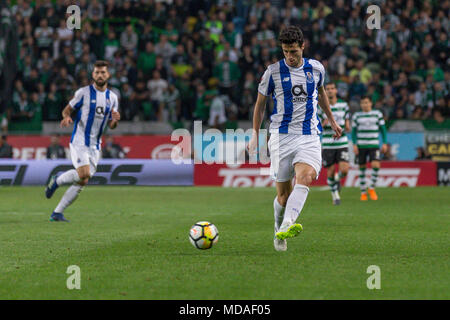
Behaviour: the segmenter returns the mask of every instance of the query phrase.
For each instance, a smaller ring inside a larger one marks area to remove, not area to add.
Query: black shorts
[[[322,156],[323,166],[325,167],[329,167],[334,164],[336,164],[340,162],[348,162],[349,160],[349,156],[348,149],[346,146],[345,148],[333,149],[323,149]]]
[[[369,162],[376,160],[376,161],[380,161],[380,150],[377,148],[358,148],[358,152],[359,151],[358,155],[355,159],[359,165],[363,165]]]

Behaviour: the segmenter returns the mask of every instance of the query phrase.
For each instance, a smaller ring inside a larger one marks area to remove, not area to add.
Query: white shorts
[[[97,165],[100,157],[100,152],[99,150],[82,145],[76,145],[70,144],[70,152],[71,158],[73,165],[76,169],[81,166],[90,165],[90,176],[92,177],[95,173],[97,169]]]
[[[321,144],[319,135],[312,135],[286,134],[272,133],[268,145],[271,159],[270,174],[275,181],[280,182],[290,181],[295,176],[294,163],[305,163],[313,167],[316,172],[316,179],[318,178],[322,165]]]

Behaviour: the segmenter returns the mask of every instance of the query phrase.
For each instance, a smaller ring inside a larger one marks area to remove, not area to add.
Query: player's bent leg
[[[46,187],[45,193],[47,198],[51,198],[58,187],[64,185],[76,183],[80,181],[80,178],[78,173],[76,169],[71,169],[61,174],[57,174],[52,176],[49,182]]]
[[[76,171],[79,178],[80,179],[67,189],[54,211],[50,217],[50,221],[62,221],[69,222],[65,218],[63,213],[65,209],[73,203],[77,198],[80,193],[88,182],[90,177],[90,169],[89,165],[87,165],[78,167]]]
[[[309,191],[309,187],[317,175],[316,170],[311,166],[305,163],[295,163],[296,184],[287,201],[285,213],[282,225],[281,226],[279,232],[277,232],[276,237],[281,240],[297,236],[303,229],[302,225],[296,222],[296,221],[300,214],[306,200]]]

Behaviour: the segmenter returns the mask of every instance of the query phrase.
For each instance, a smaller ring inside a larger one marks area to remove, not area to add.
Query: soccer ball
[[[214,224],[204,221],[195,223],[191,228],[189,235],[189,239],[193,246],[199,249],[210,249],[213,245],[217,243],[219,236],[218,229]]]

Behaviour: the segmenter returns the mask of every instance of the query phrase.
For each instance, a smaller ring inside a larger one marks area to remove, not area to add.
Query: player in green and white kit
[[[387,137],[385,123],[382,113],[378,110],[372,110],[372,102],[368,96],[363,96],[360,103],[362,110],[353,114],[352,121],[352,138],[354,151],[360,170],[360,182],[361,196],[360,200],[364,201],[368,201],[366,190],[367,191],[365,170],[367,161],[371,163],[372,173],[368,191],[371,200],[377,200],[378,197],[374,189],[376,184],[380,167],[380,159],[379,140],[380,132],[382,137],[382,145],[381,152],[385,153],[387,149],[386,138]]]
[[[325,114],[319,109],[319,116],[322,122],[323,129],[322,138],[322,162],[327,171],[327,183],[330,187],[333,203],[335,205],[340,205],[340,200],[339,190],[340,188],[340,180],[347,175],[349,167],[348,139],[345,134],[337,139],[333,138],[334,131],[332,129]],[[325,87],[330,104],[331,111],[337,123],[348,132],[350,131],[349,108],[348,104],[344,101],[337,98],[337,89],[335,83],[328,83]],[[336,173],[335,163],[338,165],[338,172]]]

